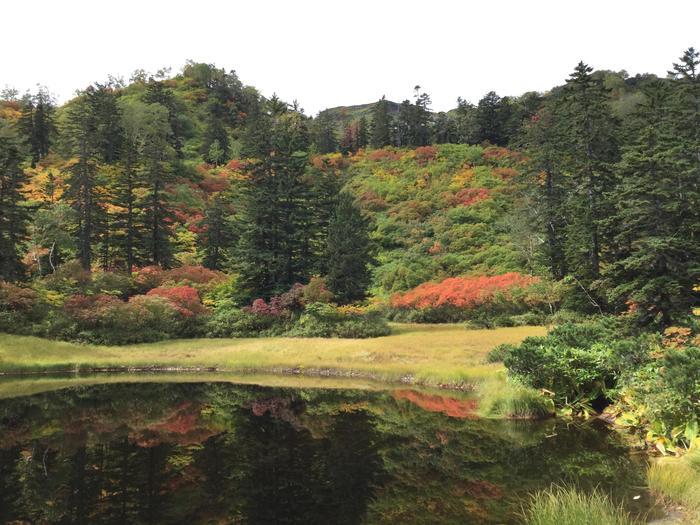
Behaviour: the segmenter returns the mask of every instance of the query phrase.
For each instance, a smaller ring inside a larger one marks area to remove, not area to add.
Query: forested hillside
[[[691,47],[665,77],[596,71],[581,62],[564,83],[548,92],[501,98],[491,91],[474,106],[461,99],[453,112],[432,113],[429,96],[416,86],[414,100],[395,104],[383,98],[370,106],[332,108],[310,119],[297,104],[265,97],[230,72],[205,64],[188,62],[179,74],[136,72],[128,83],[116,78],[89,86],[58,108],[46,88],[22,96],[6,88],[0,106],[0,277],[9,282],[46,281],[75,259],[84,271],[121,272],[129,278],[147,267],[198,267],[227,273],[227,298],[242,307],[257,299],[270,300],[315,278],[341,304],[373,299],[378,303],[425,283],[455,277],[495,276],[511,273],[534,276],[542,288],[537,304],[588,312],[632,312],[641,325],[667,326],[687,316],[697,301],[700,156],[700,78],[698,54]],[[77,292],[95,294],[70,285],[56,303]],[[123,300],[134,293],[133,288],[119,292]]]

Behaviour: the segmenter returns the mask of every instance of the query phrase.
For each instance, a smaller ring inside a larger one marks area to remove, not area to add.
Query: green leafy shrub
[[[649,424],[654,427],[654,431],[660,434],[670,435],[674,429],[696,422],[700,422],[700,347],[687,347],[679,349],[671,349],[659,359],[650,362],[625,378],[622,390],[624,394],[626,409],[635,413],[640,422]],[[686,442],[690,440],[689,436],[685,438]]]
[[[133,282],[130,276],[123,273],[115,272],[107,272],[102,271],[98,272],[92,272],[91,281],[88,287],[91,292],[97,294],[104,294],[111,295],[125,299],[133,293]]]
[[[493,363],[502,362],[511,350],[513,349],[514,345],[505,343],[495,346],[488,354],[486,360],[489,363]]]
[[[264,335],[280,335],[286,329],[286,319],[278,316],[256,314],[248,309],[239,308],[231,301],[219,303],[213,315],[207,320],[205,332],[208,337],[256,337]]]
[[[314,303],[307,306],[304,312],[290,330],[289,335],[297,337],[326,337],[359,338],[378,337],[390,334],[390,329],[386,321],[378,312],[354,307],[339,307],[324,303]]]
[[[36,283],[37,287],[63,294],[67,296],[87,292],[92,283],[92,278],[90,272],[82,268],[80,262],[76,260],[72,260],[60,265],[55,272],[46,276]]]
[[[631,366],[638,366],[647,361],[654,342],[653,338],[644,336],[634,337],[627,335],[623,322],[617,319],[604,317],[585,323],[567,323],[557,326],[545,337],[527,337],[521,344],[508,349],[504,358],[504,363],[510,374],[530,386],[553,391],[558,405],[577,401],[589,402],[594,401],[603,402],[610,390],[615,388],[622,373]]]

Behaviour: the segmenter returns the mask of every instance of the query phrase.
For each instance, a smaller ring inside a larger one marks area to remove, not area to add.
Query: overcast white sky
[[[63,101],[93,81],[105,81],[109,73],[127,78],[137,67],[152,71],[169,65],[177,72],[187,59],[213,63],[226,69],[235,69],[244,83],[256,86],[267,97],[274,92],[289,102],[297,98],[310,115],[326,107],[372,102],[383,94],[396,102],[412,96],[413,85],[420,84],[432,97],[434,111],[451,109],[459,95],[475,103],[489,89],[504,95],[517,95],[529,90],[544,90],[562,82],[580,59],[597,68],[663,74],[687,46],[700,47],[700,0],[600,0],[560,1],[372,0],[319,1],[145,0],[33,0],[3,2],[0,14],[0,87],[11,85],[23,91],[41,82]]]

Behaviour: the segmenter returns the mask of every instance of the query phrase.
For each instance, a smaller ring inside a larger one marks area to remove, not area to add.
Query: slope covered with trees
[[[352,303],[371,298],[373,304],[401,304],[400,295],[426,283],[515,273],[534,277],[514,314],[526,307],[550,313],[562,307],[584,313],[629,313],[640,326],[664,327],[687,321],[698,299],[698,219],[700,160],[700,86],[698,53],[690,48],[664,77],[597,71],[580,62],[563,85],[546,92],[506,98],[489,92],[475,106],[459,98],[455,111],[433,114],[429,95],[416,86],[414,99],[395,104],[383,98],[371,106],[323,111],[313,120],[297,104],[263,96],[232,73],[207,64],[187,63],[179,74],[136,72],[129,83],[115,79],[89,86],[59,108],[44,88],[20,98],[11,90],[4,90],[0,110],[0,278],[32,287],[39,303],[63,309],[73,294],[118,296],[120,301],[151,290],[132,284],[118,293],[81,284],[74,271],[60,269],[76,259],[83,271],[111,272],[131,280],[146,268],[202,267],[227,274],[225,286],[206,301],[229,308],[249,307],[257,299],[286,315],[304,309],[280,299],[319,276],[314,288],[327,291],[326,302]],[[14,315],[8,299],[2,309]],[[493,301],[508,300],[498,293]]]

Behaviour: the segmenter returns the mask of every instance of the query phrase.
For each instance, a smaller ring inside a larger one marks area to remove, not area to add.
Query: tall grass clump
[[[554,406],[552,400],[543,396],[538,390],[516,383],[503,383],[490,382],[484,384],[480,389],[480,396],[479,409],[481,414],[486,417],[510,418],[515,419],[540,419],[551,417],[554,413]]]
[[[596,489],[587,495],[572,487],[553,487],[547,490],[540,491],[532,496],[524,512],[524,520],[527,525],[632,525],[638,523],[620,506],[616,506],[607,495]]]
[[[649,488],[658,498],[684,506],[688,511],[695,514],[696,518],[700,521],[700,449],[696,448],[682,457],[670,458],[671,457],[660,458],[651,464],[647,473]]]

